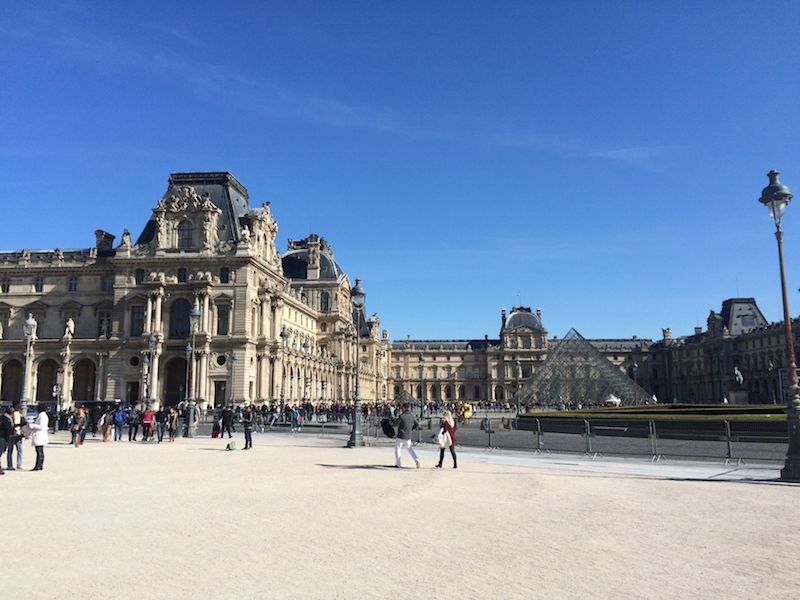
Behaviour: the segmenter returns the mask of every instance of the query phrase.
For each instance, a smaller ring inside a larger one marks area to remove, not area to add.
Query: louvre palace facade
[[[376,314],[369,318],[352,308],[350,294],[352,282],[336,262],[327,240],[313,234],[301,240],[291,240],[283,254],[276,249],[277,224],[267,203],[253,209],[246,189],[228,172],[171,174],[165,194],[156,202],[148,222],[135,241],[126,229],[118,244],[112,234],[97,230],[92,248],[0,251],[0,394],[2,400],[57,401],[63,406],[93,400],[116,400],[174,404],[191,397],[204,406],[218,406],[226,403],[276,401],[294,403],[307,399],[331,401],[353,397],[358,343],[361,395],[367,401],[388,396],[390,350],[389,337]]]

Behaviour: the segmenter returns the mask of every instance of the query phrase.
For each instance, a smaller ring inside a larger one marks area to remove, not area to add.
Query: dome
[[[312,253],[316,255],[319,266],[319,275],[313,279],[326,280],[337,280],[343,275],[343,271],[334,259],[330,247],[324,239],[313,235],[303,240],[290,240],[288,249],[281,257],[284,275],[294,280],[307,280],[309,266],[312,261]]]
[[[532,313],[530,308],[520,307],[514,307],[503,328],[507,330],[519,327],[527,327],[535,330],[539,330],[543,329],[540,317],[536,314]]]

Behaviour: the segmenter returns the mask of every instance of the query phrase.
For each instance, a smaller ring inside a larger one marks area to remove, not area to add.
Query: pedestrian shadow
[[[352,470],[395,470],[396,467],[389,465],[345,465],[323,464],[319,463],[316,465],[325,468],[333,469]]]

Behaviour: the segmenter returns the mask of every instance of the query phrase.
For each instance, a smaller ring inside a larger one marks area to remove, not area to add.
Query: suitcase
[[[212,428],[211,437],[215,438],[219,437],[220,433],[220,427],[216,422]]]

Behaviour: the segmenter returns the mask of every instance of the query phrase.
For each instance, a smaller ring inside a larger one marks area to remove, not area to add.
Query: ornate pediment
[[[198,211],[207,210],[220,212],[219,210],[211,201],[208,194],[198,195],[193,186],[181,186],[177,193],[161,199],[158,203],[156,209],[176,213],[191,211]]]

